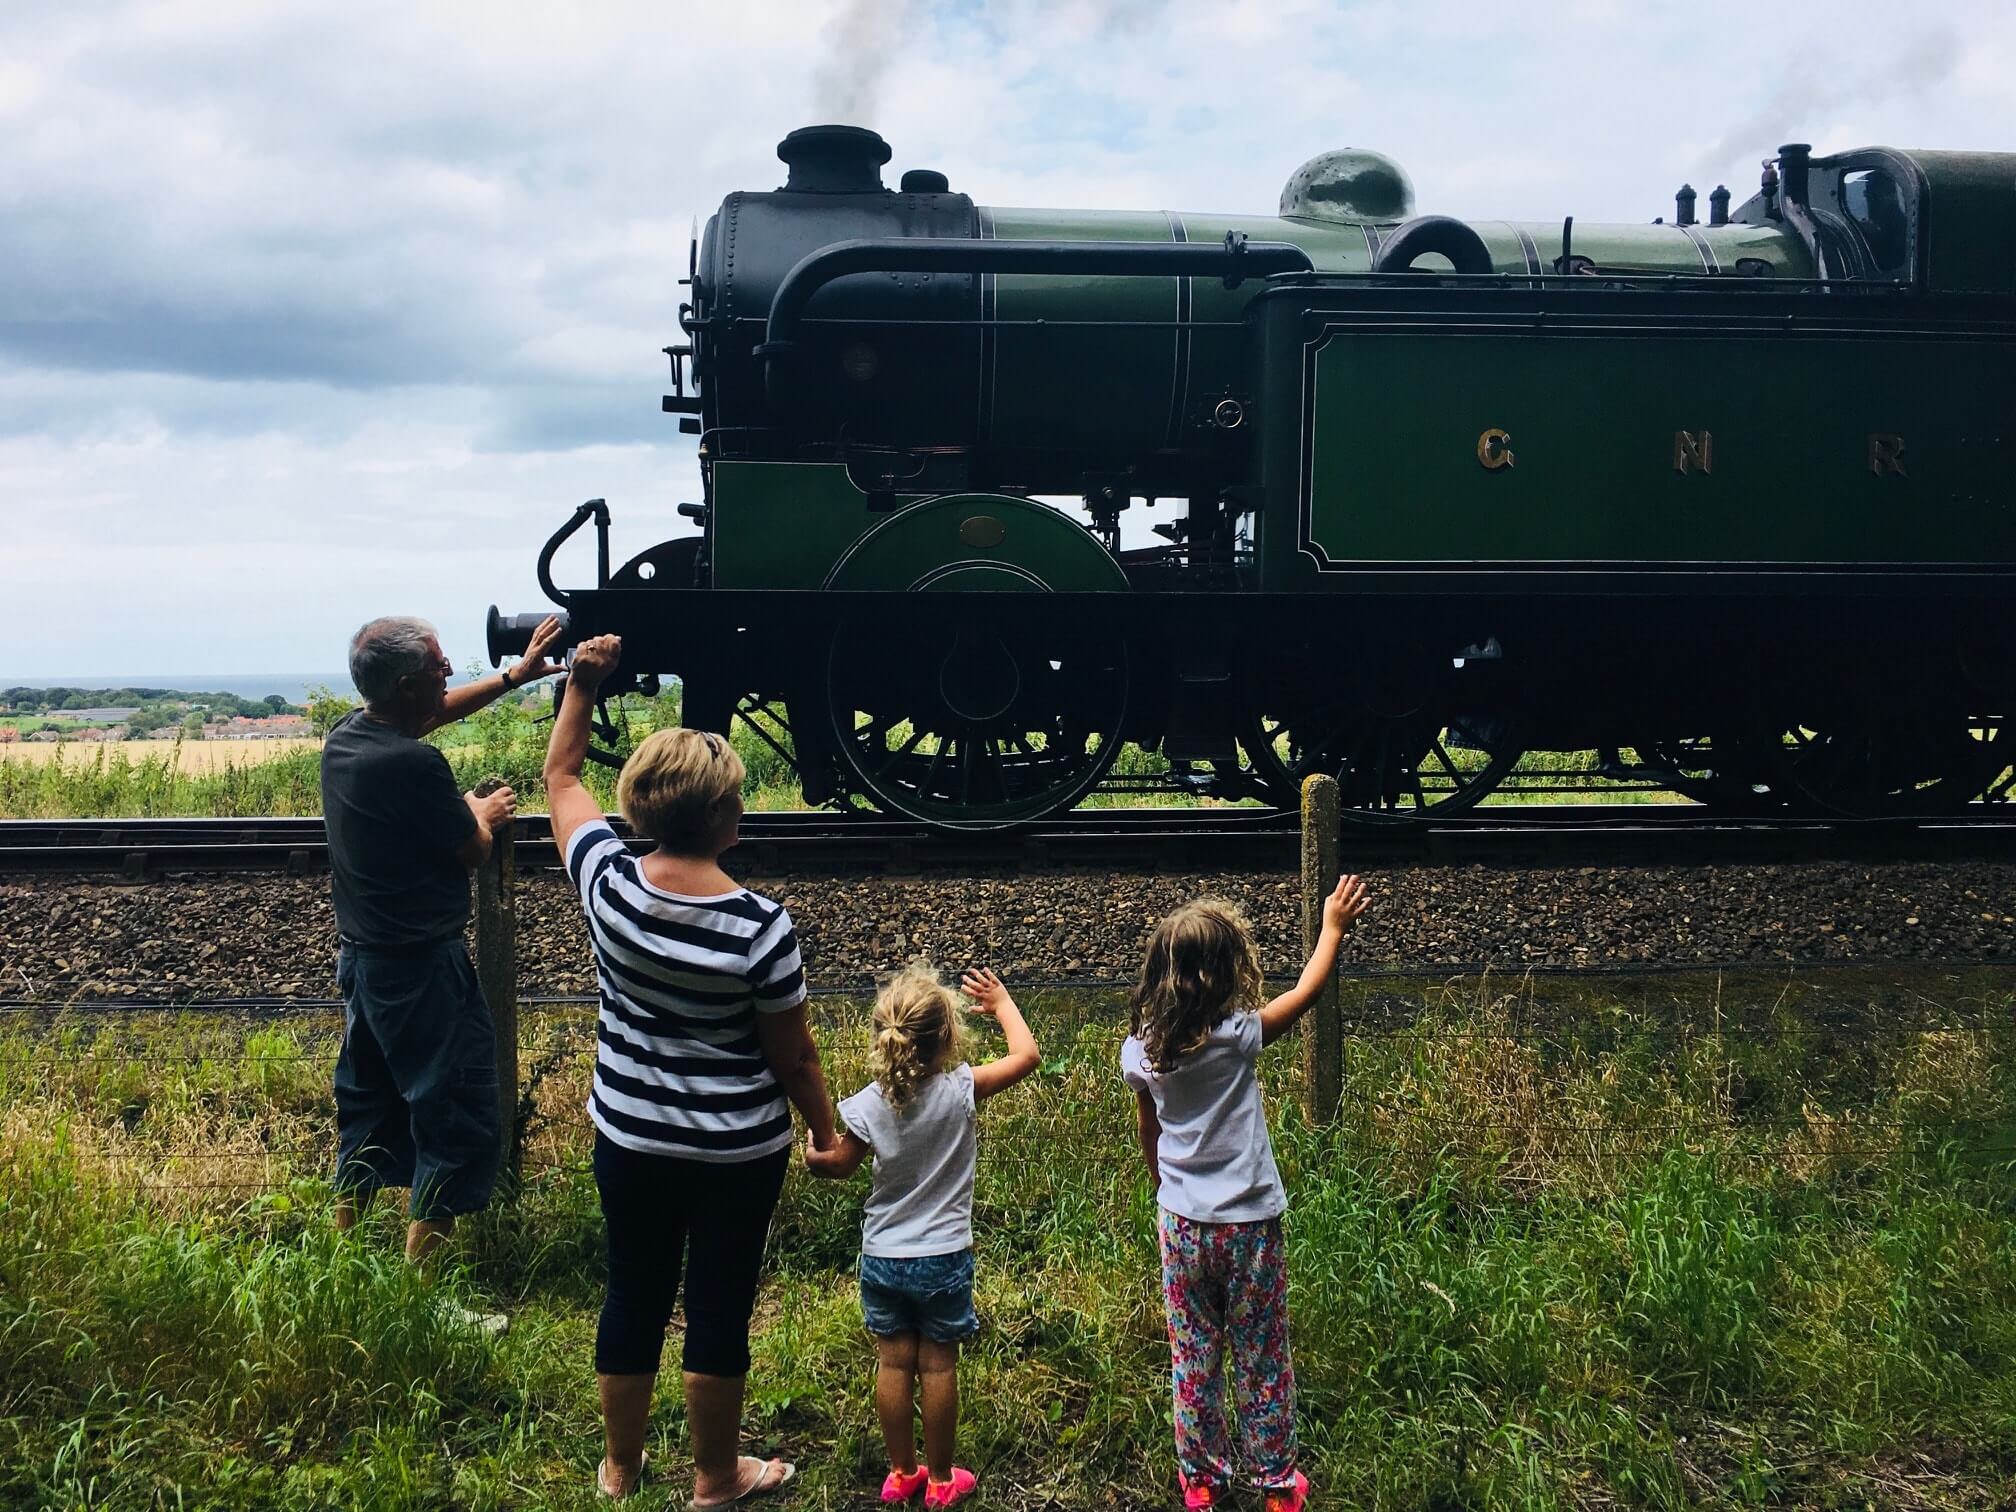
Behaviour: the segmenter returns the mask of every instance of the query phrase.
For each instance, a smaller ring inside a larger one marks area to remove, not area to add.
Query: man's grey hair
[[[381,703],[391,695],[400,677],[428,669],[434,660],[427,643],[438,635],[434,625],[416,617],[392,616],[372,620],[358,630],[350,643],[348,666],[352,684],[367,703]]]

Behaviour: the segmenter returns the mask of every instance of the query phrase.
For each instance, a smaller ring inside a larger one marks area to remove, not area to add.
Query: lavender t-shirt
[[[971,1066],[963,1063],[923,1080],[902,1108],[891,1107],[877,1082],[839,1103],[838,1114],[845,1127],[874,1150],[871,1188],[864,1212],[863,1255],[881,1258],[911,1258],[955,1253],[972,1247],[971,1220],[976,1159],[976,1103]]]
[[[1152,1096],[1161,1128],[1156,1154],[1161,1178],[1156,1199],[1161,1207],[1195,1221],[1214,1223],[1255,1222],[1277,1217],[1286,1209],[1285,1191],[1276,1168],[1255,1069],[1263,1035],[1257,1013],[1233,1012],[1211,1030],[1204,1044],[1164,1074],[1150,1068],[1142,1041],[1130,1034],[1121,1047],[1122,1074],[1129,1087]]]

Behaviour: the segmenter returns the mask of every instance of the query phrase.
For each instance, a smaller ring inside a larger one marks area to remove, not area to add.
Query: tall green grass
[[[1343,1119],[1316,1129],[1296,1112],[1292,1045],[1263,1063],[1290,1210],[1291,1302],[1306,1466],[1329,1507],[1994,1506],[2016,1493],[2016,1040],[2005,995],[1977,1013],[1871,1011],[1826,1039],[1762,1006],[1692,1020],[1598,1001],[1547,1012],[1466,988],[1349,1045]],[[446,1293],[510,1310],[514,1329],[493,1346],[455,1329],[397,1254],[398,1216],[386,1206],[362,1236],[339,1242],[326,1224],[328,1021],[255,1027],[216,1018],[20,1019],[0,1046],[0,1503],[121,1507],[585,1507],[599,1446],[590,1367],[600,1240],[582,1113],[593,1025],[573,1013],[527,1015],[523,1064],[540,1067],[523,1195],[464,1227]],[[1151,1200],[1132,1147],[1131,1101],[1115,1073],[1119,1006],[1110,996],[1031,995],[1046,1060],[1040,1076],[983,1109],[976,1204],[982,1332],[963,1365],[962,1460],[979,1467],[990,1506],[1169,1506],[1174,1488]],[[753,1444],[800,1462],[799,1507],[863,1505],[881,1479],[871,1366],[851,1282],[865,1182],[816,1184],[794,1170],[773,1227],[746,1417]],[[816,1023],[836,1092],[866,1079],[866,1005],[822,1000]],[[662,1390],[653,1422],[655,1464],[683,1463],[677,1390]],[[227,1172],[250,1188],[209,1190]]]
[[[249,743],[228,765],[210,771],[184,760],[182,741],[63,744],[49,759],[0,756],[0,818],[314,816],[321,812],[319,751],[302,749],[273,754]],[[431,736],[465,789],[492,774],[513,786],[527,812],[544,811],[543,768],[550,725],[533,706],[505,700]],[[749,769],[744,800],[755,810],[802,807],[794,777],[781,757],[739,721],[729,737]],[[630,698],[620,711],[620,750],[626,753],[653,728],[679,722],[676,694],[652,700]],[[591,761],[583,778],[608,809],[615,806],[615,771]]]

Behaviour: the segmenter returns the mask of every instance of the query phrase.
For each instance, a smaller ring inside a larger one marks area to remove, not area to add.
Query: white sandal
[[[609,1463],[606,1457],[599,1463],[595,1479],[597,1490],[600,1496],[611,1499],[625,1499],[636,1494],[641,1487],[648,1465],[648,1450],[641,1455],[638,1471],[628,1490],[610,1490],[604,1479],[604,1473]]]
[[[741,1467],[754,1464],[758,1467],[756,1477],[729,1497],[704,1502],[694,1499],[688,1501],[688,1512],[708,1512],[712,1509],[729,1507],[753,1497],[763,1495],[780,1489],[795,1477],[795,1464],[778,1458],[764,1460],[751,1456],[738,1456],[738,1484]]]

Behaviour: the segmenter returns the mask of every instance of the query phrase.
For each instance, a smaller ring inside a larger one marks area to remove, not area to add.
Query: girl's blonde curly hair
[[[963,1054],[964,1035],[958,995],[942,982],[930,964],[915,962],[882,984],[874,1006],[870,1067],[889,1105],[899,1109],[906,1105],[924,1080]]]
[[[1233,1011],[1257,1011],[1263,996],[1263,975],[1249,924],[1236,905],[1222,898],[1204,896],[1179,906],[1158,924],[1150,937],[1138,982],[1130,1002],[1130,1031],[1142,1041],[1149,1066],[1164,1074],[1203,1045],[1211,1030]]]

